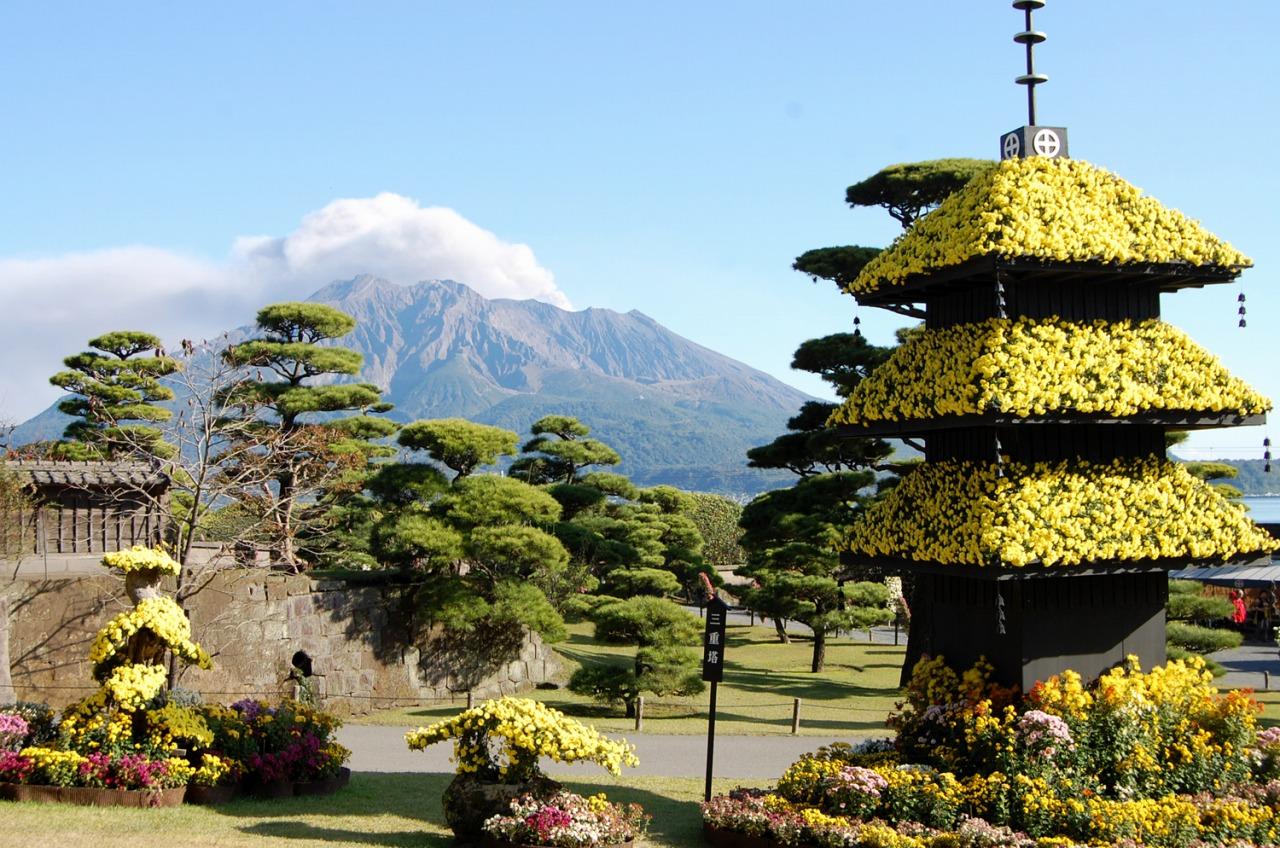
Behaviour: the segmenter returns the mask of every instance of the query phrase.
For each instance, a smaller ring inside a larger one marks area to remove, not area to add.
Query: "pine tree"
[[[65,428],[64,439],[53,448],[58,457],[78,460],[141,457],[167,458],[173,455],[175,449],[165,442],[162,430],[152,425],[169,421],[172,411],[156,404],[173,399],[174,393],[161,379],[179,370],[178,362],[165,354],[159,337],[140,331],[115,331],[91,339],[88,344],[91,350],[65,358],[64,363],[69,370],[59,372],[50,378],[51,383],[74,395],[58,404],[59,411],[76,418]]]
[[[265,505],[274,519],[282,560],[296,565],[297,513],[301,499],[347,474],[359,474],[371,456],[392,452],[371,441],[391,435],[397,427],[391,422],[368,414],[389,412],[391,405],[380,401],[380,390],[370,383],[338,382],[334,379],[359,373],[363,357],[355,350],[321,343],[343,337],[355,327],[355,319],[331,307],[313,303],[289,302],[264,307],[255,318],[259,336],[228,348],[222,354],[228,363],[254,370],[262,378],[236,387],[231,401],[239,405],[241,415],[262,423],[246,431],[261,442],[260,460],[272,466],[277,489]],[[359,414],[342,417],[345,411]]]

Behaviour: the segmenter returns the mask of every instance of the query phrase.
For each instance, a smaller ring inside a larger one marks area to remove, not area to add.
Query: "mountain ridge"
[[[360,379],[377,384],[396,407],[390,416],[402,421],[424,418],[463,417],[525,433],[536,419],[547,413],[573,414],[592,427],[593,435],[614,446],[625,459],[619,470],[645,485],[669,483],[687,488],[744,496],[788,483],[791,475],[748,469],[744,451],[784,433],[786,422],[810,396],[766,374],[676,334],[637,309],[624,313],[599,307],[573,311],[532,300],[488,299],[456,280],[429,280],[402,286],[369,274],[329,283],[307,299],[339,308],[357,320],[354,332],[335,342],[356,349],[365,357]],[[66,419],[52,407],[19,427],[14,444],[59,436]],[[252,333],[246,326],[230,333],[232,342]]]

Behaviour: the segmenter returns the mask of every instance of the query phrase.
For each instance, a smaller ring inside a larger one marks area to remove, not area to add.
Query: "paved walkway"
[[[340,729],[337,740],[354,752],[349,765],[354,771],[450,773],[455,767],[448,761],[452,750],[452,742],[440,742],[422,751],[410,751],[404,743],[404,733],[411,728],[358,725],[347,725]],[[714,773],[717,777],[767,779],[776,778],[802,754],[834,741],[851,741],[851,736],[716,736]],[[624,775],[701,778],[705,775],[706,737],[696,735],[676,735],[622,734],[635,744],[640,763],[638,767],[625,769]],[[551,775],[600,776],[601,768],[594,764],[567,765],[544,760],[541,767]]]
[[[1239,648],[1216,652],[1210,656],[1227,670],[1227,674],[1215,681],[1220,688],[1249,688],[1260,692],[1269,689],[1280,690],[1280,650],[1274,642],[1247,642]]]
[[[452,772],[451,743],[439,743],[422,752],[409,751],[404,742],[404,733],[411,728],[358,725],[347,725],[338,732],[339,741],[354,751],[350,765],[356,771],[387,772]],[[853,736],[717,736],[714,773],[716,777],[764,779],[776,778],[800,755],[835,741],[853,741]],[[702,777],[705,773],[706,738],[700,735],[655,735],[624,734],[636,746],[641,765],[625,772],[639,776]],[[1222,688],[1280,689],[1280,649],[1274,643],[1250,642],[1238,648],[1216,653],[1212,657],[1228,670],[1216,683]],[[544,760],[543,769],[552,774],[589,777],[600,774],[600,767],[593,764],[565,765]],[[892,644],[894,635],[892,628],[874,628],[871,641]]]

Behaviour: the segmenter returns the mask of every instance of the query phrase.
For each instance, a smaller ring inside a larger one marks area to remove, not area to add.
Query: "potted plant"
[[[616,776],[624,765],[637,765],[633,747],[624,740],[612,740],[562,713],[533,700],[508,697],[485,702],[444,721],[405,734],[408,747],[417,751],[444,739],[453,739],[457,774],[446,789],[442,800],[447,823],[458,839],[475,842],[483,835],[483,825],[488,819],[508,813],[512,801],[523,796],[543,800],[555,797],[562,787],[542,774],[538,764],[540,756],[564,763],[587,761],[598,763]]]
[[[487,848],[511,848],[529,846],[553,846],[557,848],[599,848],[629,844],[645,833],[650,818],[637,803],[622,805],[609,802],[603,793],[586,798],[571,792],[561,791],[544,800],[526,794],[512,801],[507,815],[495,815],[484,822],[482,844]]]

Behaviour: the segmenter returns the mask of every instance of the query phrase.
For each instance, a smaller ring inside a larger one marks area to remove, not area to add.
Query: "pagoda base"
[[[921,656],[942,656],[956,671],[970,668],[983,656],[994,666],[994,679],[1005,685],[1017,685],[1025,692],[1039,681],[1071,668],[1088,683],[1130,655],[1136,655],[1145,669],[1166,661],[1165,610],[1168,594],[1167,573],[1155,570],[1137,573],[1062,575],[1054,579],[1009,576],[1007,572],[989,577],[915,572],[911,603],[912,618],[903,675],[904,685]]]

